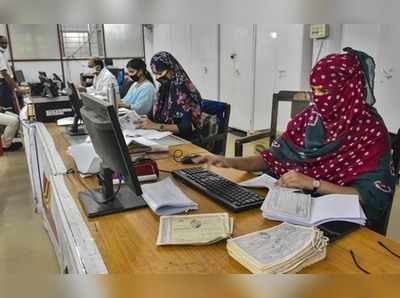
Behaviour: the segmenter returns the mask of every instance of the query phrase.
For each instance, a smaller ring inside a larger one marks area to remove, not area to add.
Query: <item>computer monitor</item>
[[[82,102],[80,98],[77,90],[75,86],[72,82],[67,82],[68,87],[67,91],[72,109],[74,113],[74,120],[73,124],[69,127],[67,128],[66,132],[70,135],[74,136],[79,135],[87,135],[87,131],[84,127],[79,125],[79,121],[83,121],[81,115],[80,110],[82,106]]]
[[[142,191],[133,167],[114,107],[107,103],[87,94],[82,94],[83,107],[81,109],[81,114],[95,150],[102,160],[101,181],[102,186],[100,189],[83,191],[79,193],[79,198],[88,217],[94,217],[133,209],[148,206],[141,197]],[[124,178],[125,184],[116,186],[113,185],[113,174]]]
[[[17,83],[20,84],[26,82],[23,71],[21,70],[16,70],[15,73],[15,78]]]

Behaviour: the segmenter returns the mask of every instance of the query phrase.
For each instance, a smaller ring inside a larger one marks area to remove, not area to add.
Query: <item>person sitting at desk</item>
[[[147,71],[145,62],[141,58],[137,58],[130,60],[127,64],[127,70],[130,77],[134,82],[123,99],[121,104],[119,106],[133,109],[140,115],[147,115],[151,111],[153,104],[155,100],[155,96],[156,90],[154,86],[154,81],[150,73]]]
[[[372,105],[376,102],[373,93],[373,85],[375,64],[372,58],[365,53],[346,48],[346,53],[329,55],[321,60],[313,67],[310,77],[310,83],[313,91],[312,104],[288,123],[287,128],[281,137],[275,140],[270,148],[258,156],[239,158],[231,158],[207,155],[197,159],[198,163],[203,162],[222,167],[230,167],[248,171],[269,171],[279,179],[277,184],[285,187],[300,188],[320,194],[358,194],[368,220],[367,225],[373,229],[379,229],[385,214],[390,206],[394,191],[394,169],[390,151],[390,139],[383,120]]]
[[[154,55],[151,60],[151,68],[156,77],[157,81],[161,84],[158,91],[155,102],[152,109],[147,118],[142,119],[136,123],[139,128],[148,129],[154,129],[162,131],[170,131],[175,134],[186,139],[192,139],[196,137],[201,124],[201,96],[199,92],[193,84],[183,68],[177,60],[170,54],[170,53],[162,51]]]
[[[94,75],[93,85],[90,87],[79,87],[79,92],[86,92],[89,94],[104,96],[107,96],[108,89],[113,85],[118,89],[118,83],[114,75],[104,66],[104,62],[99,58],[91,58],[88,63],[89,74],[90,73]]]

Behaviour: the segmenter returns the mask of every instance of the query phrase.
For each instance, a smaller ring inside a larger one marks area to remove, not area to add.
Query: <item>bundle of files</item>
[[[328,240],[319,229],[311,227],[306,227],[294,225],[287,223],[283,223],[275,227],[259,231],[235,238],[227,240],[227,250],[229,255],[253,273],[271,273],[275,274],[292,273],[298,272],[304,268],[320,261],[326,257],[326,249]]]
[[[173,216],[160,216],[160,224],[157,245],[206,245],[214,243],[230,237],[233,232],[233,218],[229,217],[228,213],[214,213],[210,214],[205,214]]]
[[[143,184],[142,187],[143,194],[141,195],[147,204],[154,213],[160,216],[165,215],[170,215],[182,213],[187,211],[192,210],[198,209],[198,204],[188,198],[188,196],[177,187],[170,177],[169,177],[161,181],[154,183]]]
[[[292,189],[277,187],[271,187],[261,208],[264,217],[271,220],[277,220],[307,226],[316,226],[327,222],[336,221],[346,221],[361,225],[365,225],[366,221],[365,213],[360,205],[358,195],[340,194],[331,194],[318,197],[312,197],[308,194],[305,194]]]

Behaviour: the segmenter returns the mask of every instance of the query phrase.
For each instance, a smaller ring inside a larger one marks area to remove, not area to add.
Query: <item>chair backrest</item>
[[[218,133],[221,133],[228,132],[229,128],[230,106],[229,104],[222,102],[214,100],[203,99],[202,102],[202,112],[204,112],[211,115],[216,115],[218,120]]]
[[[390,134],[392,154],[393,161],[394,165],[394,169],[396,177],[396,184],[400,183],[399,182],[400,174],[399,176],[400,166],[400,129],[398,129],[397,134],[393,133],[388,133]]]
[[[133,80],[129,79],[130,78],[125,78],[122,85],[120,87],[120,95],[121,99],[125,97],[125,96],[128,92],[132,84],[134,83]]]
[[[311,100],[311,93],[304,91],[281,91],[278,93],[274,93],[273,96],[272,110],[270,130],[270,146],[277,137],[277,130],[278,110],[280,102],[291,102],[291,119],[297,114],[306,108],[310,104]]]
[[[214,115],[217,117],[218,127],[218,132],[216,135],[208,137],[202,137],[197,143],[211,152],[215,154],[225,154],[226,146],[227,135],[229,130],[230,105],[226,103],[214,100],[202,99],[202,112],[210,115]]]

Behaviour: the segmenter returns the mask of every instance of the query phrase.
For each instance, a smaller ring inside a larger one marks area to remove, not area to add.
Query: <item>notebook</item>
[[[266,199],[261,208],[264,217],[273,220],[285,221],[290,223],[308,226],[314,226],[333,221],[345,221],[363,225],[366,223],[366,217],[364,212],[359,203],[358,195],[342,194],[331,194],[313,198],[307,194],[289,191],[279,187],[273,187],[268,193]]]

